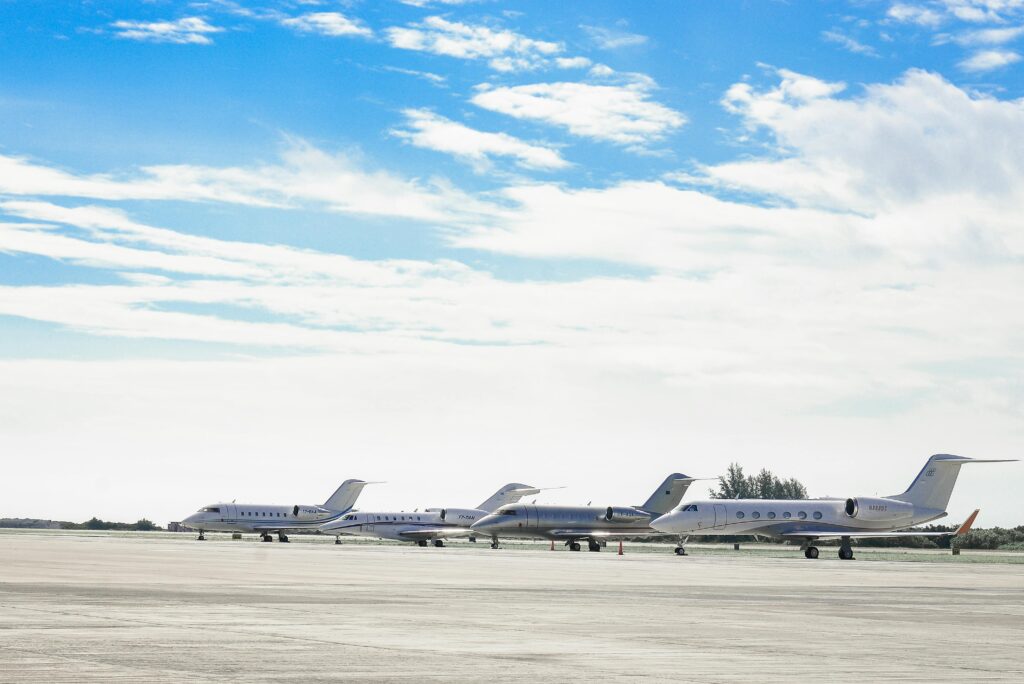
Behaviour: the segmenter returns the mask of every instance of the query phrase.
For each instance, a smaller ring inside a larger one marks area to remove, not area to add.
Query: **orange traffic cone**
[[[623,543],[620,539],[618,551],[618,555],[623,555]]]

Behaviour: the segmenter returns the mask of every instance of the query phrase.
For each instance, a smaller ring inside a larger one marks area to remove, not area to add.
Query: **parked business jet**
[[[426,509],[422,512],[365,511],[351,512],[320,526],[321,532],[339,535],[360,536],[414,542],[424,548],[431,540],[436,547],[443,547],[445,538],[457,536],[469,536],[475,542],[475,537],[470,529],[472,523],[504,505],[519,501],[522,497],[539,493],[542,489],[519,483],[508,483],[474,509],[448,508],[436,508]]]
[[[205,540],[204,531],[235,532],[258,532],[264,542],[272,541],[271,533],[276,533],[280,542],[289,542],[285,531],[316,529],[326,522],[340,518],[352,509],[362,490],[369,482],[349,478],[321,505],[294,505],[290,506],[253,504],[221,503],[205,506],[181,522],[199,532],[198,540]]]
[[[804,540],[801,548],[809,559],[817,558],[820,552],[813,542],[818,539],[837,538],[841,540],[838,556],[845,560],[853,560],[852,539],[877,537],[944,536],[966,534],[978,514],[977,510],[954,532],[920,532],[907,529],[943,517],[961,466],[970,463],[1003,462],[1008,460],[973,459],[947,454],[933,455],[904,493],[881,498],[859,497],[844,499],[765,500],[745,499],[726,500],[716,499],[686,503],[654,521],[652,527],[666,533],[680,534],[682,547],[686,536],[729,535],[759,535]]]
[[[499,537],[538,538],[563,541],[573,552],[581,549],[580,540],[587,540],[590,551],[601,551],[601,541],[609,538],[659,534],[649,526],[652,520],[673,509],[679,502],[692,482],[697,479],[676,473],[667,477],[642,506],[616,507],[537,505],[520,504],[503,506],[493,513],[472,524],[472,530],[492,537],[491,548],[498,548]]]

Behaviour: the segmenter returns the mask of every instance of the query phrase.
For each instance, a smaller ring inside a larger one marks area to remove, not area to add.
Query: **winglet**
[[[955,532],[955,536],[961,536],[967,534],[970,530],[974,522],[980,511],[980,509],[976,509],[961,525]]]

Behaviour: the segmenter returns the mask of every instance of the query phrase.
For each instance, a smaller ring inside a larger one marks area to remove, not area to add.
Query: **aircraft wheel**
[[[490,546],[491,549],[497,549],[500,547],[499,546],[498,542],[492,542]]]
[[[420,547],[427,547],[428,545],[428,541],[422,539],[417,541],[417,545]]]
[[[577,551],[577,552],[581,550],[581,546],[578,542],[573,541],[569,545],[570,550],[573,551]]]
[[[205,537],[202,531],[200,531],[198,537],[197,536],[197,541],[205,541]]]
[[[434,539],[434,546],[438,548],[441,548],[445,546],[444,541],[440,539],[436,539],[435,541]]]
[[[817,559],[819,555],[819,551],[817,547],[809,546],[805,551],[805,557],[809,559]]]
[[[589,551],[594,552],[601,552],[601,547],[600,543],[594,541],[590,541],[588,545]]]
[[[334,544],[339,545],[342,543],[340,539],[340,536],[336,536],[336,538]]]
[[[681,547],[676,547],[674,551],[676,555],[681,556],[686,556],[687,554],[685,548],[680,546]]]
[[[279,542],[285,543],[289,543],[289,539],[287,535],[283,534],[279,534]]]
[[[848,547],[840,547],[838,554],[840,559],[845,560],[853,560],[854,556],[852,548]]]

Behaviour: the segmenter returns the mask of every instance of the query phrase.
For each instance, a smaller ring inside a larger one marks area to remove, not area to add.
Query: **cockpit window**
[[[502,509],[498,511],[498,515],[517,515],[517,511],[514,509]]]
[[[208,506],[210,507],[205,507],[200,510],[200,512],[210,512],[217,513],[221,512],[219,507]]]
[[[342,516],[341,520],[349,520],[353,519],[354,516],[351,514],[347,514],[343,516]]]
[[[696,504],[691,504],[686,506],[681,510],[684,511],[691,511],[696,512],[698,509]]]

